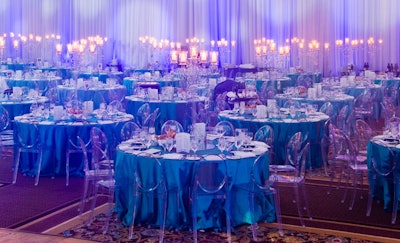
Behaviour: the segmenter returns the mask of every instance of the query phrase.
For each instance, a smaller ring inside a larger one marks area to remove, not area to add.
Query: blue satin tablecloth
[[[378,175],[375,181],[372,176],[372,169],[373,171],[372,162],[372,157],[373,157],[379,169],[383,171],[387,171],[391,169],[394,161],[396,165],[394,170],[398,177],[399,176],[400,170],[400,146],[396,143],[385,142],[385,136],[379,135],[372,138],[368,144],[367,151],[367,160],[369,172],[368,174],[369,184],[374,186],[375,189],[373,193],[374,198],[379,198],[377,199],[383,200],[384,209],[388,211],[392,211],[393,207],[394,194],[393,173],[390,174],[388,178]],[[393,154],[390,153],[389,148],[393,151]],[[400,201],[400,198],[396,199]]]
[[[197,161],[186,158],[176,159],[167,159],[160,155],[160,162],[164,164],[167,184],[172,187],[178,187],[180,193],[178,199],[173,192],[168,194],[168,205],[166,217],[166,228],[188,229],[192,227],[191,212],[191,205],[189,199],[190,188],[193,182],[194,174],[194,166]],[[130,152],[127,146],[120,145],[117,152],[115,167],[116,194],[115,199],[115,210],[123,224],[127,226],[132,223],[132,217],[134,201],[134,172],[137,165],[144,169],[148,169],[148,176],[155,176],[146,160],[146,157],[134,154],[139,151]],[[221,203],[216,203],[209,198],[205,197],[200,197],[198,203],[198,228],[219,228],[225,224],[225,218],[224,214],[216,214],[222,212],[224,205]],[[250,209],[248,205],[248,195],[246,191],[238,190],[231,190],[231,223],[233,227],[238,225],[251,223],[250,213]],[[229,183],[233,187],[237,184],[244,184],[250,180],[250,173],[251,167],[256,157],[227,159]],[[154,201],[142,197],[141,206],[138,210],[138,214],[136,224],[144,223],[149,224],[160,225],[161,218],[155,209]],[[275,209],[273,199],[262,194],[260,200],[256,200],[255,215],[255,220],[273,222],[275,219]],[[219,154],[217,148],[211,148],[207,150],[198,151],[199,155]],[[154,222],[143,221],[151,215],[154,215]],[[269,163],[265,160],[265,173],[269,173]],[[178,207],[177,200],[179,200],[179,212]],[[269,178],[267,174],[265,178]]]
[[[341,94],[333,97],[331,96],[324,96],[313,98],[304,97],[304,98],[297,97],[293,97],[293,95],[282,94],[278,94],[274,96],[277,101],[278,106],[283,107],[284,103],[290,99],[302,103],[317,105],[319,110],[323,104],[327,102],[331,103],[335,109],[337,114],[340,110],[340,109],[346,105],[348,105],[349,109],[349,113],[352,109],[354,100],[354,97],[350,95]]]
[[[6,78],[6,82],[9,87],[27,87],[31,89],[37,89],[43,92],[45,92],[48,88],[50,86],[54,87],[62,83],[62,81],[61,77],[48,77],[50,78],[46,78],[34,79],[35,78],[29,79],[24,79]]]
[[[68,100],[71,96],[75,95],[77,99],[83,102],[92,100],[94,103],[94,109],[98,109],[102,101],[95,96],[101,96],[106,104],[110,103],[110,101],[114,100],[118,100],[122,101],[126,94],[126,90],[125,86],[121,85],[112,85],[114,86],[103,85],[100,87],[77,88],[73,86],[63,85],[57,85],[57,94],[60,104],[64,104],[64,101]]]
[[[8,112],[8,116],[9,114],[10,121],[13,121],[15,116],[19,116],[30,112],[30,106],[35,103],[38,104],[42,104],[48,101],[48,98],[44,97],[40,97],[33,99],[27,98],[22,100],[20,99],[17,100],[13,99],[7,100],[9,99],[3,99],[5,98],[0,99],[0,103]]]
[[[118,83],[120,83],[124,77],[124,73],[122,72],[113,72],[109,73],[101,72],[95,72],[91,73],[80,73],[78,76],[78,78],[88,79],[94,77],[98,77],[98,80],[104,83],[106,83],[108,77],[109,78],[115,77],[119,80]]]
[[[180,79],[165,80],[160,78],[161,79],[153,80],[145,80],[132,77],[127,77],[123,79],[123,85],[126,87],[127,91],[127,95],[133,95],[134,93],[135,84],[143,82],[144,83],[148,83],[146,82],[153,83],[159,88],[161,88],[167,86],[178,87],[179,85]]]
[[[184,129],[187,129],[192,123],[192,107],[197,111],[198,103],[204,103],[205,99],[201,97],[191,99],[181,100],[152,100],[148,99],[140,98],[136,96],[128,96],[125,98],[127,101],[127,105],[126,112],[130,114],[136,115],[138,110],[143,104],[148,103],[150,106],[152,112],[157,108],[159,108],[160,116],[156,121],[155,125],[156,133],[160,132],[162,124],[168,120],[176,120],[181,123]]]
[[[276,164],[285,164],[286,150],[285,152],[286,146],[289,140],[295,133],[300,132],[304,134],[308,134],[307,138],[310,143],[310,161],[307,166],[311,168],[318,168],[322,166],[322,159],[320,141],[322,140],[324,123],[330,118],[323,113],[318,112],[313,115],[303,119],[290,119],[289,117],[284,119],[278,118],[272,118],[258,119],[250,115],[240,115],[229,110],[226,110],[219,113],[219,120],[226,120],[232,123],[235,128],[246,128],[254,134],[261,127],[265,125],[269,125],[273,128],[274,134],[274,150],[276,161],[273,162]]]
[[[76,120],[66,120],[54,122],[51,117],[47,120],[41,120],[41,117],[35,117],[31,113],[15,117],[15,121],[21,128],[24,141],[32,141],[32,136],[30,131],[35,128],[33,124],[37,124],[40,134],[40,140],[44,147],[46,148],[43,153],[43,158],[40,176],[52,176],[65,175],[65,171],[66,151],[68,147],[68,136],[75,138],[79,135],[84,141],[88,141],[90,137],[90,131],[92,127],[98,127],[106,133],[110,148],[116,147],[116,134],[120,129],[124,122],[132,120],[132,115],[122,113],[112,118],[101,120],[94,117],[87,119],[87,123]],[[19,171],[29,176],[34,176],[37,172],[35,165],[36,160],[31,156],[24,154],[21,158]],[[70,164],[70,176],[83,176],[83,161],[81,155],[71,155]]]
[[[288,88],[286,87],[291,87],[295,86],[295,82],[291,79],[287,77],[281,77],[283,78],[269,79],[257,79],[256,82],[256,87],[257,91],[261,91],[263,84],[268,83],[268,86],[271,85],[275,88],[278,93],[282,93],[284,89]]]

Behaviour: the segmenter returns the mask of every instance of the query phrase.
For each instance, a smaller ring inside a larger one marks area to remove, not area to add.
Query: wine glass
[[[238,151],[241,147],[242,147],[245,139],[244,137],[244,133],[243,129],[235,129],[235,145]]]
[[[224,152],[226,149],[227,142],[225,137],[220,137],[218,140],[217,146],[221,153],[225,153]]]
[[[292,105],[291,107],[290,105],[289,112],[292,119],[295,119],[296,115],[296,110],[294,106]]]
[[[171,152],[173,148],[174,144],[174,139],[170,137],[168,137],[165,141],[165,147],[169,153],[170,152]]]
[[[198,151],[199,145],[199,139],[195,136],[191,136],[190,141],[191,150],[193,151],[193,157],[196,158],[197,158],[196,152]]]

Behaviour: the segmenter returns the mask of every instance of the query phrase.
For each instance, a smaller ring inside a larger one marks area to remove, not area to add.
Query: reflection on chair
[[[125,141],[134,138],[134,137],[139,135],[141,129],[140,128],[136,123],[132,121],[128,121],[121,127],[120,136],[120,141]]]
[[[269,147],[268,151],[269,155],[270,163],[272,163],[273,164],[275,160],[274,147],[274,133],[273,128],[269,125],[264,125],[257,130],[254,136],[254,140],[256,141],[260,141],[266,143]]]
[[[68,136],[68,146],[66,152],[66,166],[65,171],[66,169],[66,186],[70,185],[69,184],[69,177],[70,170],[69,172],[70,162],[70,155],[73,154],[83,154],[82,148],[80,142],[81,139],[85,146],[86,153],[91,153],[91,142],[90,138],[87,142],[84,142],[81,138],[77,139],[72,138],[74,137]]]
[[[301,225],[305,226],[303,219],[303,215],[302,210],[306,209],[309,219],[312,219],[305,190],[305,186],[306,172],[305,167],[309,151],[310,144],[311,143],[307,142],[298,155],[294,155],[291,157],[296,158],[293,162],[294,170],[290,171],[280,172],[274,173],[270,176],[269,180],[278,191],[280,186],[290,186],[294,188],[295,198],[296,202]],[[302,190],[303,200],[300,199],[300,194],[299,190]],[[302,200],[305,205],[302,206]],[[297,153],[294,150],[293,153]],[[279,195],[279,190],[277,194]]]
[[[367,154],[367,147],[368,143],[373,136],[373,132],[370,126],[364,120],[358,119],[357,119],[355,123],[355,127],[356,141],[355,146],[356,144],[356,152],[358,155],[362,155],[366,156]],[[398,124],[396,124],[396,127],[398,127]]]
[[[400,179],[400,174],[396,171],[397,161],[395,155],[392,149],[388,148],[388,152],[384,154],[378,152],[374,153],[371,157],[371,163],[372,169],[370,169],[370,182],[368,202],[367,207],[367,211],[366,215],[370,217],[374,193],[381,190],[381,189],[375,186],[381,180],[387,180],[393,183],[394,188],[393,200],[392,205],[393,203],[391,223],[394,224],[396,223],[398,208],[399,187]],[[388,187],[391,188],[391,185]]]
[[[82,215],[84,208],[84,204],[88,197],[89,182],[94,184],[101,180],[106,180],[109,178],[109,174],[113,172],[112,165],[113,167],[113,161],[109,159],[108,152],[108,143],[107,138],[103,131],[96,127],[93,127],[90,132],[90,138],[92,142],[92,158],[90,164],[87,160],[88,163],[84,165],[85,180],[84,187],[84,191],[79,211]],[[80,144],[82,150],[84,149],[81,142]],[[91,223],[91,218],[88,223]]]
[[[155,204],[157,209],[154,209],[157,213],[150,214],[148,217],[161,215],[161,220],[159,238],[159,242],[163,242],[167,205],[167,195],[168,195],[166,182],[165,181],[164,170],[162,165],[160,161],[152,155],[144,153],[140,153],[137,158],[140,159],[146,158],[146,166],[136,166],[134,173],[135,179],[134,190],[135,200],[132,219],[132,223],[129,229],[129,234],[128,238],[131,239],[133,238],[133,230],[135,222],[136,215],[140,213],[141,204],[139,206],[139,201],[141,197],[146,196],[154,200],[154,196],[158,198],[158,201],[148,201]],[[148,168],[151,168],[151,172],[153,176],[148,177]]]
[[[161,130],[161,134],[175,135],[176,134],[184,131],[183,127],[182,126],[178,121],[174,120],[168,120],[162,125]]]
[[[330,117],[332,119],[334,119],[335,118],[337,114],[336,115],[336,111],[334,107],[331,102],[326,102],[320,107],[319,111],[324,113]]]
[[[38,185],[40,174],[42,159],[43,147],[40,140],[40,133],[38,128],[35,124],[31,125],[34,127],[29,131],[30,135],[27,139],[24,139],[23,134],[26,131],[23,131],[21,126],[18,122],[14,124],[14,129],[16,133],[16,140],[17,154],[15,157],[15,162],[13,180],[13,184],[15,184],[17,179],[18,172],[20,159],[22,153],[30,153],[37,154],[37,159],[35,165],[37,168],[36,172],[35,185],[36,186]]]
[[[6,147],[10,147],[14,145],[14,143],[13,130],[9,129],[8,129],[10,125],[10,120],[8,112],[1,104],[0,107],[0,152],[3,157],[6,153],[3,149]]]
[[[216,203],[220,200],[224,200],[224,206],[226,219],[226,223],[228,242],[231,242],[230,208],[230,186],[228,185],[228,181],[227,168],[226,161],[222,158],[218,156],[214,157],[213,158],[207,159],[205,158],[195,164],[194,173],[194,179],[191,192],[192,215],[193,225],[193,234],[194,242],[197,242],[197,207],[198,201],[200,196],[208,197],[212,196],[213,198],[212,204]]]
[[[264,201],[266,196],[269,198],[265,200],[270,201],[272,197],[274,204],[276,216],[276,219],[278,223],[278,233],[283,236],[280,207],[279,196],[276,189],[272,187],[272,184],[269,180],[269,170],[268,165],[269,157],[268,152],[258,156],[254,162],[251,169],[250,181],[243,185],[236,185],[237,188],[247,191],[249,194],[249,199],[248,201],[251,212],[252,232],[254,241],[257,241],[257,219],[255,219],[255,208],[256,206],[264,208],[264,205],[259,205]],[[256,201],[255,197],[258,196]]]
[[[235,134],[235,129],[232,123],[228,121],[221,121],[216,124],[215,129],[216,133],[222,136],[234,136]]]
[[[148,119],[151,113],[151,109],[149,103],[144,103],[138,110],[136,114],[136,121],[137,123],[140,127],[147,126],[146,122]]]

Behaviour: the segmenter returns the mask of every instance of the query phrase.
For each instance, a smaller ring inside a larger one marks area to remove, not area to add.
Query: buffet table
[[[173,192],[168,195],[168,205],[166,217],[166,228],[187,229],[192,227],[191,212],[191,208],[189,198],[190,188],[193,182],[194,165],[200,160],[195,160],[189,155],[165,152],[160,147],[156,146],[144,151],[137,151],[130,140],[119,145],[115,165],[115,179],[117,187],[115,201],[115,210],[123,224],[128,227],[132,222],[132,217],[134,201],[134,171],[137,165],[141,167],[141,170],[149,170],[148,176],[154,176],[154,174],[146,161],[146,155],[139,153],[144,152],[151,153],[159,159],[165,169],[166,182],[168,186],[178,187],[179,193],[178,199]],[[253,152],[240,152],[241,156],[238,155],[227,158],[228,175],[231,186],[244,183],[249,181],[251,167],[256,157],[256,154],[260,154],[268,150],[266,144],[259,142],[251,142],[254,147]],[[225,217],[221,214],[215,214],[225,205],[215,202],[206,197],[199,198],[197,214],[199,228],[209,228],[220,227],[225,224]],[[231,190],[231,220],[232,226],[237,226],[243,224],[250,224],[250,209],[248,205],[248,196],[245,191],[235,190]],[[136,224],[144,223],[154,225],[160,225],[161,221],[161,217],[154,208],[157,201],[144,197],[142,200],[138,212]],[[263,220],[271,222],[275,220],[275,212],[273,199],[263,195],[262,200],[256,201],[255,214],[256,221]],[[208,149],[196,152],[203,157],[220,153],[214,146],[208,146]],[[150,214],[154,215],[154,222],[144,221]],[[268,174],[268,161],[265,162],[266,172]]]

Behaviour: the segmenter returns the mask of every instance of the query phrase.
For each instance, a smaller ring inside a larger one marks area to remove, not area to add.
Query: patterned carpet
[[[65,231],[60,235],[74,238],[99,242],[158,242],[159,231],[157,228],[135,227],[132,241],[128,239],[128,227],[124,226],[114,218],[111,223],[107,234],[102,234],[105,218],[105,214],[99,214],[90,226],[80,225]],[[346,243],[355,243],[362,242],[366,243],[379,241],[371,241],[349,237],[320,233],[314,233],[297,230],[284,230],[283,237],[279,236],[276,228],[272,228],[275,224],[261,223],[258,229],[258,242],[317,242]],[[189,231],[166,231],[164,235],[164,242],[193,242],[193,234]],[[249,225],[244,225],[234,229],[232,233],[232,242],[253,242],[251,231]],[[225,232],[198,231],[198,242],[226,242],[227,238]]]

